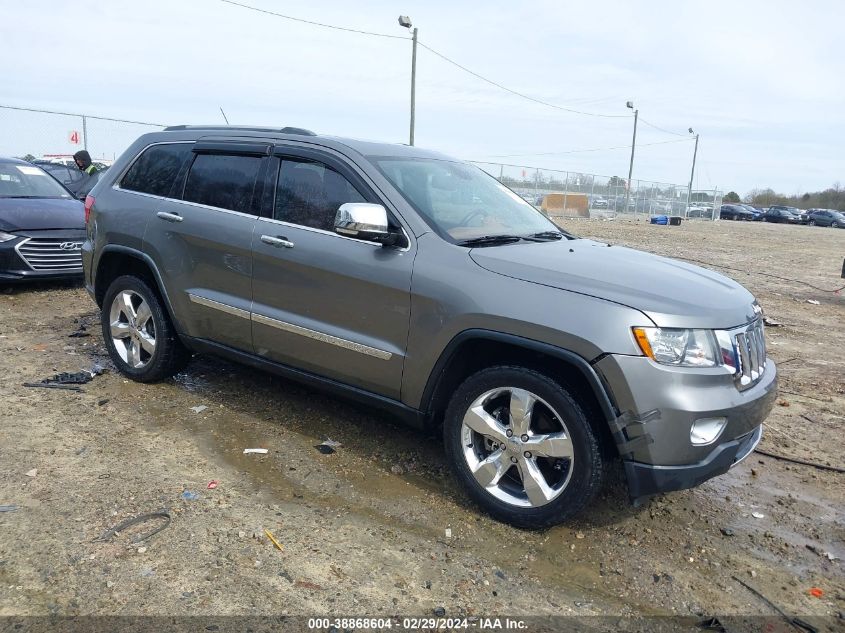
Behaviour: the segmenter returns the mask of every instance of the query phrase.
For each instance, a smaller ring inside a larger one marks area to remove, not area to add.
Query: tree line
[[[742,200],[747,203],[756,206],[767,207],[773,205],[782,205],[798,207],[802,209],[815,208],[821,208],[845,211],[845,189],[838,182],[829,188],[821,191],[790,195],[779,193],[770,188],[750,190]],[[726,202],[729,195],[734,191],[725,196]]]

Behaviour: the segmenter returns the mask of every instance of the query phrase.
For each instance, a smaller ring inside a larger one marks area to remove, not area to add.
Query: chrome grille
[[[57,271],[79,271],[82,267],[81,250],[82,240],[63,240],[52,238],[29,238],[16,245],[17,252],[29,267],[36,271],[46,272]]]
[[[765,372],[766,366],[766,350],[762,319],[758,319],[743,330],[735,334],[734,341],[738,359],[738,369],[736,375],[738,389],[745,389],[758,382]]]

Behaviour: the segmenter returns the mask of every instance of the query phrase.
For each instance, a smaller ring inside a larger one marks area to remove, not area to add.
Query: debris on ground
[[[436,607],[433,612],[436,617],[444,617],[446,613],[446,611],[444,607]]]
[[[16,505],[0,505],[0,512],[13,512],[18,510],[20,508]]]
[[[808,299],[806,302],[806,303],[814,305],[820,305],[820,303],[818,300]]]
[[[243,454],[266,454],[268,453],[268,449],[262,448],[248,448],[244,449]]]
[[[33,468],[25,473],[25,475],[32,478],[36,477],[38,470],[37,468]]]
[[[764,316],[763,321],[764,325],[765,325],[769,327],[783,327],[782,323],[773,319]]]
[[[101,407],[107,404],[110,400],[108,399],[100,399],[97,404]]]
[[[701,621],[697,623],[697,627],[702,629],[711,631],[715,631],[719,633],[727,633],[727,629],[722,624],[716,617],[712,617]]]
[[[765,596],[759,591],[742,580],[733,575],[731,578],[740,584],[776,611],[790,624],[794,626],[798,629],[813,633],[817,633],[818,629],[800,618],[788,615],[784,610]],[[817,588],[813,588],[809,591],[812,594],[813,589],[821,590]]]
[[[342,446],[342,444],[327,437],[324,441],[314,447],[319,451],[319,452],[326,455],[335,453],[338,447]]]
[[[283,547],[276,539],[270,531],[264,528],[264,533],[276,548],[280,551],[284,551]]]
[[[446,538],[451,538],[452,536],[452,532],[451,528],[446,528],[445,530],[445,534]]]
[[[725,536],[726,536],[730,537],[734,535],[734,531],[729,528],[721,528],[721,533]]]
[[[166,519],[162,525],[150,532],[136,537],[131,542],[134,544],[144,541],[168,527],[171,522],[170,514],[163,510],[160,511],[143,514],[127,519],[102,534],[96,541],[106,541],[115,535],[131,527],[157,518]]]
[[[215,480],[210,480],[207,485],[207,489],[215,489],[219,486],[219,481]]]
[[[52,377],[43,379],[39,382],[27,382],[22,385],[26,387],[62,389],[76,391],[82,390],[74,385],[87,384],[95,377],[104,373],[105,369],[97,363],[89,370],[84,370],[72,373],[68,372],[63,372],[56,374]]]
[[[753,512],[752,511],[751,516],[757,519],[760,519],[765,518],[765,515],[759,512]]]
[[[328,438],[314,447],[321,453],[326,455],[335,453],[338,447],[342,446],[342,444],[329,438]]]
[[[197,405],[199,406],[190,407],[190,408],[193,412],[198,414],[203,412],[204,411],[209,408],[205,405]]]
[[[192,501],[199,499],[199,494],[192,492],[188,490],[182,491],[181,497],[183,500]]]

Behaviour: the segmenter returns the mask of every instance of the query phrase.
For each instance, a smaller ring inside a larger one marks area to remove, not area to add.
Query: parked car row
[[[720,219],[729,220],[764,221],[774,223],[799,224],[826,226],[837,228],[845,228],[845,214],[839,211],[828,209],[809,209],[803,212],[795,207],[783,205],[773,205],[764,210],[758,209],[750,205],[738,204],[723,204],[720,209]]]

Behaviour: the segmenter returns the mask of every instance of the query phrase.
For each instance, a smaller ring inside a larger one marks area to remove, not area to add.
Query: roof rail
[[[266,127],[240,126],[206,125],[176,125],[166,127],[164,131],[195,130],[233,130],[282,133],[309,136],[316,136],[316,133],[307,129],[295,127],[274,128]]]

